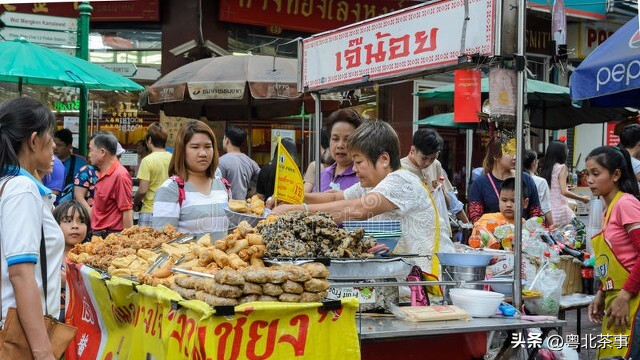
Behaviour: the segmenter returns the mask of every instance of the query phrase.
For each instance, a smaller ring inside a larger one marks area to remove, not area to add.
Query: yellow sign
[[[278,138],[278,158],[276,162],[276,175],[274,193],[274,198],[290,204],[302,204],[304,197],[303,186],[303,178],[293,158],[282,144],[281,138]]]
[[[342,299],[340,309],[324,309],[320,303],[297,303],[253,302],[235,306],[233,315],[217,315],[216,310],[205,303],[197,300],[183,300],[177,293],[163,286],[138,285],[122,278],[103,279],[101,275],[85,266],[72,264],[68,269],[69,295],[75,302],[68,310],[67,321],[80,329],[64,358],[71,360],[95,359],[106,360],[127,359],[182,360],[230,360],[331,359],[360,360],[359,342],[355,319],[358,302],[355,298]]]

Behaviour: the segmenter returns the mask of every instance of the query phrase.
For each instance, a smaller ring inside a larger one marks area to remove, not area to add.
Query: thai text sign
[[[466,26],[466,34],[462,33],[464,18],[464,0],[447,0],[439,2],[403,9],[393,13],[333,31],[317,35],[303,40],[303,71],[302,84],[305,90],[318,90],[361,83],[364,79],[373,81],[457,64],[462,42],[464,37],[464,54],[492,55],[494,48],[494,0],[469,0],[470,18]]]
[[[103,279],[96,271],[82,265],[70,264],[67,274],[69,305],[67,309],[67,321],[78,328],[78,332],[67,351],[65,358],[69,360],[82,359],[172,359],[224,360],[231,359],[267,360],[274,359],[336,359],[355,360],[360,359],[360,353],[355,318],[357,299],[342,299],[342,309],[324,311],[319,303],[280,303],[252,302],[235,307],[235,316],[217,316],[212,308],[203,302],[194,300],[184,301],[178,294],[163,286],[155,287],[144,285],[133,286],[131,281],[115,277],[108,280]]]

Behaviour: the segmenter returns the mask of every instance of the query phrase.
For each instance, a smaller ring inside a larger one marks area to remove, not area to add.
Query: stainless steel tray
[[[357,280],[372,279],[406,278],[411,270],[412,266],[400,257],[394,257],[392,258],[349,259],[332,259],[331,262],[329,280],[342,280],[359,279]]]

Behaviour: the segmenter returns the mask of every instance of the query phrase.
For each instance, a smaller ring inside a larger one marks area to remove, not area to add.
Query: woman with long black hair
[[[55,127],[55,118],[46,106],[31,98],[22,97],[0,103],[0,244],[2,315],[4,320],[9,307],[15,307],[35,360],[54,358],[42,315],[48,313],[57,319],[60,310],[61,268],[65,242],[62,232],[42,196],[50,196],[50,192],[38,179],[37,170],[49,168],[55,145],[52,134]],[[46,274],[43,266],[46,262]]]

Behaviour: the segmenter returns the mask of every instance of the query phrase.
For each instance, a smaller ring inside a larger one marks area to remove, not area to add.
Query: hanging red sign
[[[611,146],[616,146],[619,144],[620,140],[619,136],[615,134],[615,128],[617,124],[618,126],[618,122],[608,122],[607,124],[606,145]]]
[[[481,70],[471,69],[469,70],[456,70],[454,74],[454,123],[479,123],[478,113],[481,111]]]

